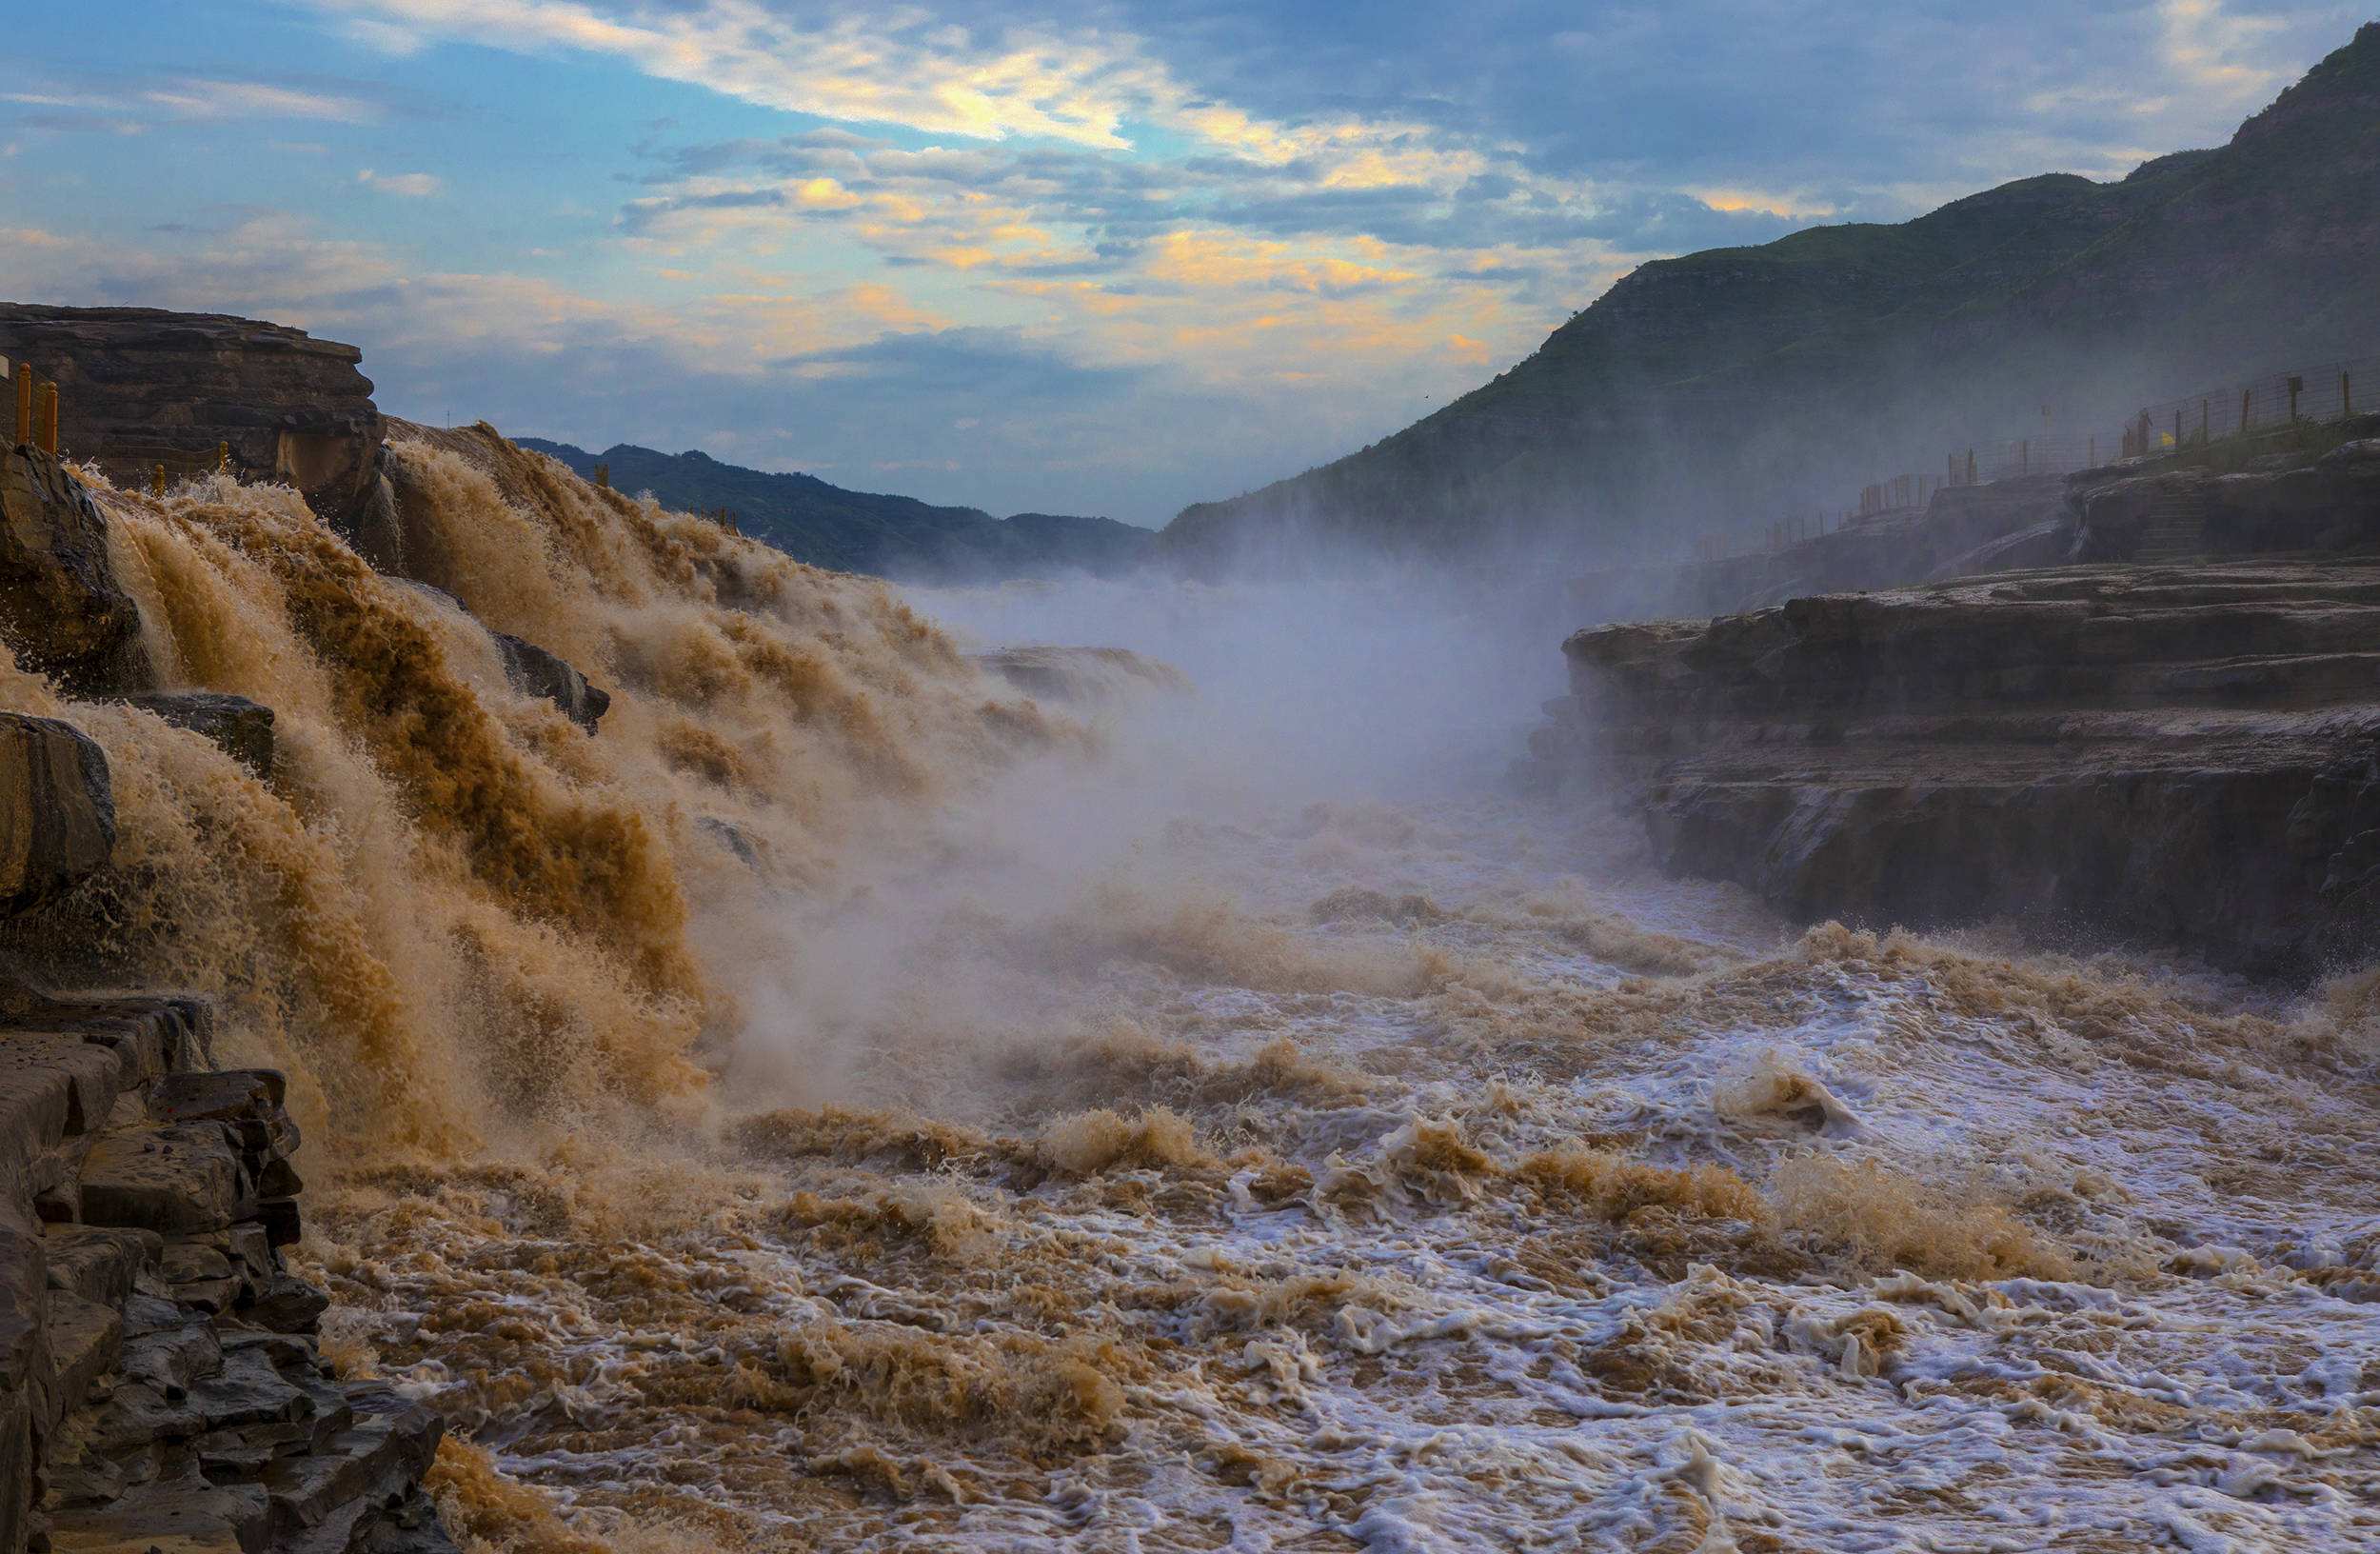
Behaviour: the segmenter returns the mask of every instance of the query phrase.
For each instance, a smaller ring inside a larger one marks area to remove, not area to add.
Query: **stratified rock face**
[[[521,638],[502,632],[490,632],[505,664],[506,674],[514,688],[526,694],[545,697],[591,735],[610,705],[609,692],[590,685],[579,671],[563,659]]]
[[[60,449],[72,459],[94,459],[120,484],[146,485],[156,463],[177,477],[212,467],[219,445],[228,445],[230,466],[245,480],[286,480],[327,517],[346,518],[371,494],[383,427],[355,347],[312,338],[302,329],[224,315],[183,314],[138,308],[72,309],[0,304],[0,351],[60,385]]]
[[[109,862],[115,841],[115,813],[105,755],[92,740],[63,722],[0,711],[0,915],[12,915],[56,899]]]
[[[2089,937],[2180,946],[2251,974],[2299,977],[2370,949],[2380,919],[2380,560],[2063,570],[2005,576],[1935,590],[1815,598],[1716,621],[1597,628],[1565,643],[1574,684],[1516,774],[1539,788],[1623,793],[1641,806],[1656,853],[1671,871],[1738,880],[1795,915],[1914,925],[2011,917]]]
[[[0,1553],[109,1554],[153,1549],[248,1554],[454,1554],[423,1484],[443,1431],[438,1417],[378,1382],[342,1379],[323,1358],[314,1335],[327,1298],[287,1269],[279,1248],[298,1240],[296,1130],[285,1111],[283,1075],[267,1069],[208,1070],[211,1009],[201,1000],[169,994],[62,1000],[0,984]]]
[[[54,675],[70,688],[90,693],[132,688],[146,674],[137,645],[139,620],[136,607],[113,577],[108,557],[106,521],[102,511],[61,462],[26,446],[0,451],[0,632],[21,666]]]

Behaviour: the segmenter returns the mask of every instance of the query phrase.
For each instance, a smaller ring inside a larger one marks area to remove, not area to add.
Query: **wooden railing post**
[[[59,397],[56,384],[52,382],[42,385],[42,406],[39,432],[39,445],[44,452],[55,456],[58,450],[58,424]]]

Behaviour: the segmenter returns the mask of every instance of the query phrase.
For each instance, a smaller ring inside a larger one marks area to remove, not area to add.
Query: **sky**
[[[1496,375],[1636,265],[1667,254],[1769,240],[1815,223],[1902,220],[1968,192],[2048,170],[2109,179],[2163,151],[2215,144],[2365,20],[2356,7],[2167,0],[2147,4],[1681,0],[1658,6],[1531,0],[1134,0],[851,5],[724,0],[109,0],[49,8],[0,49],[0,297],[247,313],[359,345],[384,411],[603,448],[624,441],[992,510],[1097,513],[1158,527],[1189,502],[1232,496],[1366,445]]]

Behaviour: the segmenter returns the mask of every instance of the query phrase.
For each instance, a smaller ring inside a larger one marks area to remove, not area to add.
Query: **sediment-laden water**
[[[165,672],[276,706],[286,758],[271,786],[136,711],[71,706],[15,674],[11,701],[72,716],[109,748],[128,841],[107,881],[22,935],[20,954],[107,953],[219,993],[235,1053],[303,1075],[314,1217],[301,1261],[337,1295],[326,1348],[433,1402],[456,1426],[436,1478],[455,1530],[498,1547],[1974,1550],[2380,1547],[2380,1125],[2364,980],[2285,1000],[2172,966],[1776,924],[1735,891],[1648,876],[1618,820],[1522,807],[1487,787],[1499,731],[1550,690],[1505,662],[1505,634],[1393,590],[1013,589],[896,600],[457,438],[402,449],[443,492],[422,571],[486,623],[565,653],[618,697],[595,740],[508,688],[478,626],[437,596],[371,575],[286,496],[212,485],[107,500]],[[975,668],[961,649],[1091,636],[1179,663],[1194,687],[1115,660],[1035,700]]]

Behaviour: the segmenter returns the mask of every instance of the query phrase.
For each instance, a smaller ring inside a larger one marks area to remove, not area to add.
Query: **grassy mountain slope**
[[[1152,548],[1179,565],[1210,569],[1316,543],[1394,553],[1472,554],[1515,538],[1574,555],[1610,553],[1681,528],[1737,527],[1795,508],[1835,506],[1875,473],[1937,467],[1945,450],[2036,429],[2046,404],[2070,427],[2115,420],[2135,405],[2207,385],[2380,348],[2380,23],[2368,25],[2218,149],[2164,156],[2108,185],[2063,173],[2029,178],[1960,200],[1905,224],[1815,228],[1760,247],[1713,250],[1644,265],[1559,329],[1529,359],[1406,429],[1332,464],[1240,498],[1186,508]]]
[[[937,507],[907,497],[848,491],[806,474],[765,472],[722,463],[698,450],[676,455],[622,444],[597,455],[569,445],[521,437],[520,446],[551,455],[589,478],[598,464],[608,464],[612,485],[627,492],[649,491],[667,508],[700,511],[724,507],[736,514],[741,530],[805,563],[836,570],[933,582],[968,582],[1083,572],[1103,575],[1127,569],[1138,563],[1151,531],[1104,518],[1032,513],[999,519],[973,508]]]

